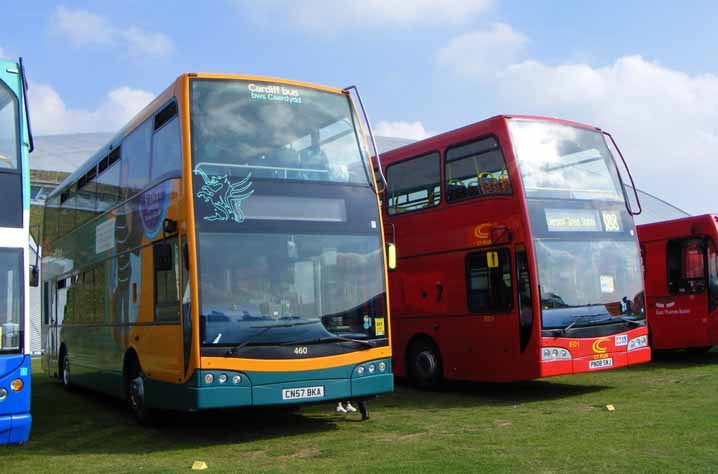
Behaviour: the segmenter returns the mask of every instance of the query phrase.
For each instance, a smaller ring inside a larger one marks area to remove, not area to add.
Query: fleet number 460
[[[299,346],[294,348],[294,354],[299,355],[304,355],[308,354],[308,347],[304,346]]]

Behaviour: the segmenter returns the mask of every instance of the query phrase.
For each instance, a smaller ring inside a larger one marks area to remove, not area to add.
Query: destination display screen
[[[601,228],[598,211],[593,209],[545,209],[545,215],[547,227],[550,232],[601,232]]]
[[[549,208],[544,210],[547,229],[550,232],[622,232],[623,228],[620,216],[618,212],[612,210],[580,209],[559,209]]]

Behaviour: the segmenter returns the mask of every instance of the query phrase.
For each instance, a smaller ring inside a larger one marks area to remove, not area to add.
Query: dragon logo
[[[235,183],[230,182],[227,175],[217,176],[216,175],[210,176],[204,171],[197,166],[193,173],[200,175],[204,182],[200,189],[196,194],[198,198],[202,198],[205,202],[212,204],[214,211],[214,215],[203,217],[208,221],[227,221],[232,220],[237,223],[241,223],[245,221],[245,216],[241,208],[241,203],[253,194],[254,190],[250,189],[252,185],[251,180],[251,172],[244,178],[240,181]]]

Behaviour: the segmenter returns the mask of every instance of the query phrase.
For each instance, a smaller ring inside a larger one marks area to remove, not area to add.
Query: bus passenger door
[[[718,250],[713,239],[706,239],[707,245],[707,266],[708,288],[708,343],[712,345],[718,344],[718,254]]]
[[[660,321],[663,335],[659,336],[669,347],[700,347],[709,345],[707,269],[706,263],[706,241],[698,238],[683,238],[669,241],[666,246],[667,270],[667,286],[669,297],[656,298],[655,307],[656,319]]]
[[[510,370],[513,361],[517,337],[517,318],[515,314],[511,251],[505,247],[499,247],[467,254],[465,263],[466,273],[467,305],[470,314],[462,339],[470,338],[472,357],[466,357],[466,366],[461,369],[475,379],[498,380],[510,374]]]
[[[140,362],[151,377],[167,382],[175,383],[183,377],[182,327],[180,317],[180,269],[182,264],[179,251],[179,239],[175,236],[154,243],[150,249],[152,270],[152,299],[153,321],[151,325],[151,330],[145,333],[147,337],[142,346],[143,352],[149,356]]]
[[[53,376],[56,372],[58,367],[55,362],[53,366],[53,359],[56,355],[57,348],[54,342],[54,333],[52,324],[55,320],[54,309],[54,291],[57,284],[53,281],[44,281],[42,285],[42,317],[41,340],[41,347],[43,351],[42,363],[43,369],[47,372],[49,376]]]

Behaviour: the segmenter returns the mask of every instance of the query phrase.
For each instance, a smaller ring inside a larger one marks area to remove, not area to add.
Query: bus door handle
[[[437,292],[436,301],[437,303],[441,301],[443,294],[443,284],[439,281],[437,281],[436,284],[436,288]]]

